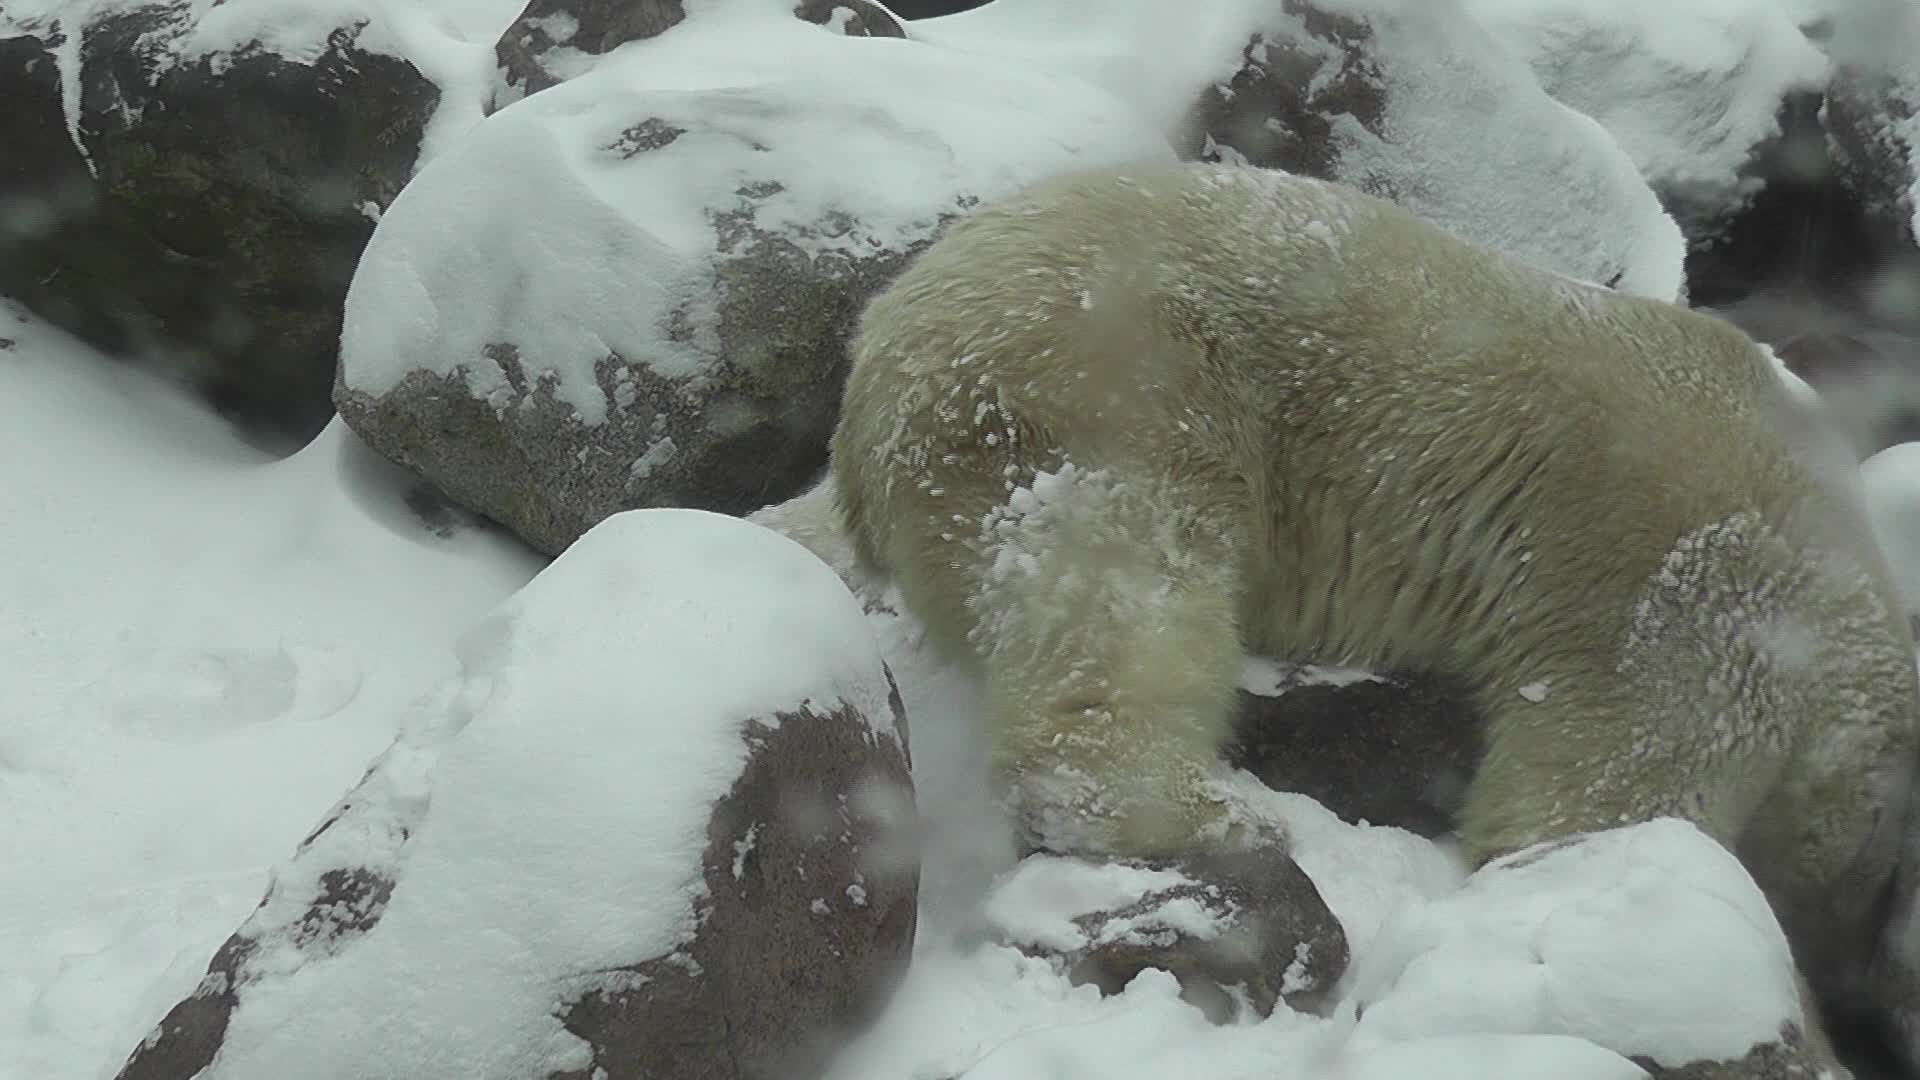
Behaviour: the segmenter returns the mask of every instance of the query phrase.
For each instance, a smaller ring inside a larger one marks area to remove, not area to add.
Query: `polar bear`
[[[980,673],[1000,772],[1029,824],[1050,847],[1151,855],[1221,840],[1230,814],[1207,779],[1228,727],[1242,653],[1454,675],[1473,688],[1488,744],[1459,825],[1474,863],[1550,838],[1668,815],[1688,819],[1745,856],[1795,936],[1820,957],[1870,949],[1897,861],[1920,728],[1912,641],[1895,592],[1850,491],[1820,464],[1764,349],[1714,317],[1564,279],[1471,245],[1389,203],[1341,186],[1248,167],[1159,164],[1056,178],[966,217],[920,256],[863,314],[830,459],[840,509],[865,572],[890,578],[937,648]]]

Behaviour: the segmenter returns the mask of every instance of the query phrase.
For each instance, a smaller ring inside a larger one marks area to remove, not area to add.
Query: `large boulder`
[[[1802,1041],[1803,1018],[1788,944],[1762,893],[1734,856],[1686,822],[1661,820],[1540,845],[1489,863],[1452,896],[1389,918],[1350,976],[1348,1001],[1357,1018],[1351,1049],[1408,1048],[1473,1032],[1575,1037],[1640,1063],[1655,1077],[1815,1080],[1822,1062]]]
[[[1910,248],[1920,239],[1920,51],[1920,8],[1894,0],[1861,0],[1856,4],[1835,8],[1823,31],[1837,65],[1827,92],[1826,121],[1842,182],[1859,198],[1870,217],[1889,237]],[[1920,308],[1920,288],[1909,299]]]
[[[382,218],[348,294],[336,404],[367,444],[440,485],[455,501],[498,520],[538,548],[556,553],[606,515],[632,507],[679,505],[741,513],[794,493],[823,466],[845,370],[844,342],[862,305],[953,215],[1038,177],[1086,161],[1169,156],[1156,134],[1135,128],[1124,105],[1098,90],[991,60],[899,40],[869,41],[793,18],[789,1],[709,2],[665,33],[603,57],[590,71],[505,107],[428,165]]]
[[[1760,292],[1788,289],[1848,308],[1862,321],[1920,334],[1920,247],[1915,244],[1915,146],[1920,143],[1920,120],[1915,120],[1914,103],[1920,100],[1920,69],[1913,60],[1920,37],[1920,12],[1901,0],[1861,0],[1857,3],[1817,5],[1806,9],[1805,32],[1829,57],[1829,74],[1822,86],[1789,93],[1782,108],[1783,138],[1763,147],[1749,172],[1767,181],[1754,199],[1711,243],[1696,245],[1689,257],[1690,294],[1697,303],[1725,306]]]
[[[1858,196],[1869,215],[1893,237],[1911,244],[1920,233],[1920,200],[1915,197],[1920,184],[1920,78],[1902,78],[1898,73],[1846,65],[1837,72],[1828,90],[1827,113],[1830,133],[1844,183]]]
[[[856,605],[829,571],[798,546],[758,526],[703,512],[662,510],[625,514],[603,522],[461,642],[462,673],[404,723],[402,735],[276,872],[262,905],[216,953],[199,988],[169,1012],[120,1072],[124,1080],[409,1077],[652,1080],[809,1075],[851,1027],[870,1019],[904,973],[916,926],[917,861],[902,703]]]
[[[409,177],[439,91],[398,52],[391,26],[343,6],[332,18],[285,20],[273,5],[236,1],[211,7],[185,0],[133,5],[68,4],[34,23],[0,21],[0,139],[7,147],[0,185],[0,291],[102,348],[164,367],[207,392],[224,411],[293,437],[311,436],[326,422],[344,291],[374,220]]]
[[[1643,295],[1671,300],[1682,291],[1683,239],[1630,158],[1600,124],[1550,97],[1533,75],[1456,0],[1409,5],[1395,0],[1283,0],[1251,27],[1238,58],[1205,80],[1180,141],[1184,155],[1242,161],[1343,182],[1393,200],[1468,239],[1509,253],[1544,269]]]
[[[1792,95],[1820,92],[1828,77],[1829,61],[1779,4],[1730,3],[1725,0],[1628,0],[1600,5],[1578,0],[1465,0],[1466,7],[1510,53],[1523,59],[1543,87],[1556,100],[1599,122],[1623,149],[1695,245],[1711,242],[1779,169],[1795,163],[1778,153],[1783,133],[1779,115]]]
[[[1669,300],[1681,292],[1684,240],[1627,154],[1597,122],[1550,98],[1524,63],[1504,48],[1457,0],[1284,0],[1175,10],[1156,0],[1025,0],[992,5],[911,27],[916,40],[987,55],[1000,55],[1068,74],[1126,99],[1186,157],[1243,162],[1346,183],[1393,200],[1467,238],[1569,276]]]

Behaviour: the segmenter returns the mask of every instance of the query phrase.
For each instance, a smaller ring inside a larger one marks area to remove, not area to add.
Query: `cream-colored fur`
[[[1892,872],[1916,740],[1915,678],[1908,629],[1856,507],[1783,425],[1790,407],[1763,351],[1711,316],[1568,281],[1470,245],[1386,202],[1322,182],[1236,167],[1151,165],[1052,180],[959,222],[866,311],[831,455],[840,504],[862,562],[893,579],[937,646],[981,671],[1004,775],[1034,823],[1068,845],[1142,852],[1191,846],[1222,814],[1202,779],[1226,733],[1242,650],[1300,660],[1450,672],[1471,682],[1489,724],[1488,750],[1463,812],[1462,838],[1475,861],[1567,833],[1667,815],[1686,817],[1743,854],[1789,913],[1814,926],[1840,890],[1874,898]]]

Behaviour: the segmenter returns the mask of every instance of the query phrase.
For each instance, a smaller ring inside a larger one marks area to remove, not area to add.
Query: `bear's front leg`
[[[1051,851],[1144,857],[1181,855],[1218,846],[1228,827],[1226,807],[1209,791],[1207,774],[1217,755],[1219,740],[1209,719],[1190,706],[1148,707],[1133,714],[1108,699],[1083,705],[1075,701],[1041,702],[1038,710],[1011,700],[995,707],[995,720],[1003,732],[995,759],[999,781],[1030,845]],[[1006,688],[1018,696],[1027,691],[1018,685]]]
[[[1173,485],[1114,473],[1076,471],[1070,466],[1039,486],[1044,497],[1016,499],[989,517],[972,596],[973,646],[981,662],[999,777],[1037,845],[1055,850],[1138,856],[1185,853],[1213,844],[1226,822],[1226,810],[1206,781],[1230,730],[1242,650],[1236,627],[1237,551],[1229,521],[1188,504]]]

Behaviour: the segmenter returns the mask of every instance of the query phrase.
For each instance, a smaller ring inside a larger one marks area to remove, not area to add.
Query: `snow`
[[[114,366],[0,304],[0,386],[0,483],[10,506],[0,525],[0,664],[8,685],[0,700],[0,957],[0,1077],[64,1079],[109,1074],[165,1010],[196,983],[209,955],[259,900],[269,866],[283,858],[394,735],[394,721],[419,692],[455,669],[447,642],[531,576],[537,563],[516,546],[465,529],[442,539],[422,525],[403,501],[411,483],[336,425],[291,459],[271,461],[164,383]]]
[[[1545,90],[1561,102],[1597,120],[1632,159],[1642,175],[1662,194],[1710,212],[1734,211],[1758,187],[1758,180],[1738,176],[1757,144],[1779,133],[1775,113],[1787,92],[1823,89],[1830,63],[1782,4],[1739,0],[1623,0],[1603,5],[1577,0],[1466,0],[1466,6],[1508,50],[1528,64]]]
[[[1349,117],[1333,117],[1341,156],[1335,179],[1393,192],[1395,200],[1470,240],[1505,251],[1542,268],[1642,295],[1672,300],[1681,291],[1685,240],[1628,155],[1597,121],[1549,98],[1522,59],[1504,50],[1455,0],[1320,0],[1322,10],[1368,21],[1374,30],[1367,50],[1379,60],[1390,96],[1384,140]],[[997,0],[987,6],[913,26],[917,39],[949,49],[1014,58],[1070,74],[1134,102],[1142,117],[1162,131],[1174,131],[1198,90],[1231,74],[1255,31],[1308,42],[1301,17],[1279,13],[1266,0],[1221,0],[1181,10],[1178,34],[1169,34],[1167,8],[1154,0]]]
[[[671,34],[621,47],[564,84],[504,108],[437,153],[383,216],[349,292],[342,355],[348,385],[378,397],[416,370],[461,376],[472,394],[506,408],[513,383],[487,347],[509,344],[538,362],[551,393],[591,426],[620,404],[596,372],[611,354],[696,391],[720,360],[713,305],[723,218],[751,211],[755,228],[784,238],[810,258],[853,258],[902,249],[931,234],[939,216],[1073,166],[1170,157],[1165,139],[1198,89],[1226,74],[1254,30],[1299,28],[1253,0],[1219,0],[1191,15],[1192,28],[1169,47],[1163,7],[1143,1],[1009,0],[915,27],[914,40],[850,39],[797,20],[773,0],[705,0]],[[1529,71],[1462,14],[1388,0],[1344,0],[1333,7],[1377,18],[1375,49],[1393,77],[1387,141],[1356,127],[1341,134],[1343,176],[1392,189],[1405,204],[1456,232],[1561,273],[1667,299],[1679,292],[1683,239],[1627,156],[1599,124],[1549,99]],[[1462,115],[1472,115],[1499,139],[1460,139]],[[654,444],[641,471],[664,463],[674,448]]]
[[[1074,921],[1079,917],[1126,908],[1151,895],[1193,881],[1182,873],[1117,864],[1095,864],[1075,858],[1037,854],[1024,860],[997,885],[982,912],[1009,943],[1063,951],[1082,949],[1094,943],[1086,927]],[[1210,921],[1181,927],[1203,940],[1217,935],[1218,928]],[[1101,927],[1103,941],[1108,927]]]
[[[1354,1043],[1398,1042],[1478,1031],[1573,1035],[1629,1056],[1645,1055],[1668,1067],[1696,1060],[1732,1060],[1777,1037],[1783,1022],[1800,1019],[1793,969],[1784,939],[1765,898],[1730,853],[1687,823],[1664,819],[1589,836],[1575,845],[1528,850],[1491,863],[1452,895],[1392,920],[1349,974],[1349,1002],[1365,1004],[1354,1035]]]
[[[1920,60],[1913,43],[1920,40],[1920,7],[1909,0],[1797,0],[1799,5],[1827,24],[1828,48],[1836,61],[1853,69],[1866,83],[1881,79],[1902,105],[1881,118],[1879,137],[1890,150],[1903,144],[1908,185],[1904,194],[1904,207],[1909,213],[1908,234],[1920,239],[1920,108]],[[1918,302],[1909,280],[1894,309],[1910,316]]]
[[[904,249],[931,234],[939,216],[1076,165],[1172,156],[1162,139],[1105,91],[1014,64],[900,40],[847,38],[791,17],[787,5],[753,0],[708,0],[664,37],[628,44],[574,79],[502,109],[429,164],[389,207],[364,254],[348,298],[341,357],[348,385],[377,397],[414,371],[462,372],[477,397],[505,394],[506,372],[482,354],[489,344],[510,343],[551,371],[553,393],[589,424],[600,423],[612,405],[595,368],[614,353],[664,378],[697,386],[719,360],[713,309],[722,217],[751,209],[755,228],[782,237],[811,258],[845,259]]]
[[[834,709],[843,701],[892,732],[886,677],[861,611],[832,572],[793,541],[737,519],[694,510],[641,510],[613,516],[590,531],[461,640],[462,670],[431,727],[443,728],[423,821],[409,841],[392,900],[374,930],[324,963],[309,963],[269,990],[257,984],[242,995],[210,1078],[375,1076],[454,1077],[543,1075],[590,1064],[591,1052],[565,1032],[552,1008],[556,983],[666,955],[693,939],[711,806],[732,787],[748,757],[747,722],[807,704]]]
[[[157,71],[207,56],[217,66],[255,50],[309,64],[323,53],[332,32],[364,22],[355,44],[367,52],[404,58],[440,90],[440,99],[423,138],[421,161],[428,159],[479,121],[496,84],[494,44],[525,6],[524,0],[190,0],[178,17],[166,19],[142,44],[153,52]],[[88,155],[80,127],[79,102],[80,35],[71,31],[106,17],[148,7],[146,0],[10,0],[0,12],[0,36],[59,25],[68,32],[55,57],[61,67],[69,130],[77,148]]]
[[[1684,239],[1630,159],[1597,121],[1549,98],[1530,72],[1502,49],[1454,0],[1334,0],[1326,8],[1360,14],[1378,10],[1392,17],[1374,19],[1375,50],[1393,93],[1385,141],[1350,129],[1339,178],[1383,183],[1403,205],[1470,240],[1502,250],[1536,266],[1639,295],[1671,300],[1682,293]],[[1499,133],[1485,140],[1461,137],[1470,116],[1473,129]]]

